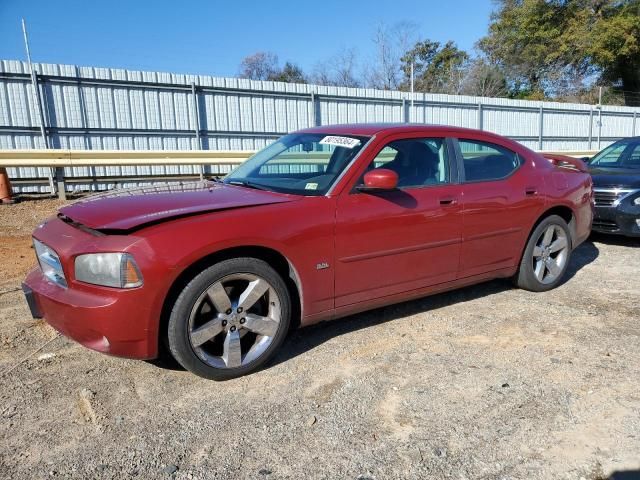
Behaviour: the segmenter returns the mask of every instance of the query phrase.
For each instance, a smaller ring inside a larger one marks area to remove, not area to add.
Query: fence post
[[[598,126],[597,145],[597,149],[600,150],[601,148],[601,143],[602,123],[602,105],[600,104],[597,106],[598,110]]]
[[[36,72],[32,65],[30,63],[30,73],[37,113],[39,118],[41,135],[44,144],[44,148],[47,149],[50,147],[48,139],[47,130],[46,132],[47,125],[45,121],[45,117],[43,111],[42,99],[40,93],[39,85]],[[52,169],[50,167],[49,170],[48,177],[51,195],[55,195],[55,187],[54,185]]]
[[[89,124],[87,115],[85,94],[83,88],[79,69],[76,65],[75,70],[75,74],[77,82],[79,106],[80,118],[81,125],[83,129],[89,129]],[[84,134],[83,137],[84,144],[86,149],[90,149],[91,147],[90,141],[87,134]],[[95,168],[93,171],[95,177]]]
[[[635,110],[633,113],[632,134],[631,136],[635,136],[636,134],[636,127],[637,113]]]
[[[64,174],[64,168],[53,167],[49,169],[49,180],[52,196],[57,191],[58,200],[67,200],[65,187]],[[40,109],[41,111],[43,125],[53,126],[51,119],[51,114],[47,97],[47,92],[43,85],[42,93]],[[52,139],[47,135],[47,144],[46,148],[52,148]]]
[[[88,132],[89,126],[86,105],[86,100],[79,69],[76,65],[75,70],[75,74],[77,82],[79,107],[81,127],[87,132]],[[91,174],[93,188],[96,192],[99,190],[98,183],[98,176],[96,166],[88,167]],[[92,149],[88,133],[84,133],[83,140],[84,148],[88,150]]]
[[[315,92],[311,92],[311,96],[312,116],[313,126],[319,126],[321,125],[319,115],[319,110],[317,100],[317,96]]]
[[[55,167],[55,177],[56,185],[58,193],[58,198],[61,200],[67,200],[66,194],[65,181],[64,171],[64,167]]]
[[[194,125],[194,130],[196,141],[197,151],[202,149],[201,135],[200,120],[200,115],[198,102],[197,93],[195,82],[192,82],[191,85],[192,101],[192,105]],[[201,182],[204,178],[204,165],[200,163],[199,168],[199,175]]]
[[[408,117],[407,103],[405,98],[402,98],[402,102],[401,107],[402,111],[401,115],[403,124],[404,123],[408,123],[409,122]]]
[[[479,130],[483,130],[483,105],[479,101],[478,105],[477,116],[477,129]]]
[[[543,150],[543,122],[544,110],[542,105],[540,105],[539,110],[539,129],[538,148],[539,150]]]
[[[589,121],[588,142],[588,150],[592,150],[593,127],[593,107],[590,107],[589,116]]]

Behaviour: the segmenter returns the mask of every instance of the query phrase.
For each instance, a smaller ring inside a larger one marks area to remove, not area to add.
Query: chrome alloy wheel
[[[550,284],[557,280],[563,271],[568,258],[569,248],[569,244],[566,232],[559,226],[551,224],[547,227],[537,240],[533,252],[533,260],[534,274],[538,281],[543,284]]]
[[[202,293],[192,308],[188,324],[189,340],[196,355],[207,364],[216,368],[227,369],[243,366],[257,359],[267,350],[279,328],[281,317],[281,302],[274,288],[265,279],[251,273],[239,273],[226,276],[213,284]]]

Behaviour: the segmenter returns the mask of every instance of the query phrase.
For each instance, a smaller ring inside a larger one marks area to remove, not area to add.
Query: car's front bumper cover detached
[[[640,205],[635,203],[640,196],[640,190],[631,190],[605,189],[595,188],[595,215],[593,223],[593,230],[602,233],[615,234],[629,236],[640,237]]]

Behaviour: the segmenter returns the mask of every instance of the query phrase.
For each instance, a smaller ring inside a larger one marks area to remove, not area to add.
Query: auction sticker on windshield
[[[343,147],[351,149],[359,145],[360,144],[360,140],[348,137],[336,136],[326,136],[318,143],[326,145],[331,145]]]

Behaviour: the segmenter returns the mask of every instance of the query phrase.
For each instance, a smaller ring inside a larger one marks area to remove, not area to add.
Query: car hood
[[[590,171],[594,183],[594,187],[610,187],[633,188],[640,188],[640,169],[610,168],[591,168]]]
[[[73,204],[60,209],[60,214],[72,221],[96,230],[130,230],[178,217],[209,212],[293,201],[298,197],[288,195],[213,182],[204,181],[169,185],[141,187],[128,189],[120,189],[87,197]]]

